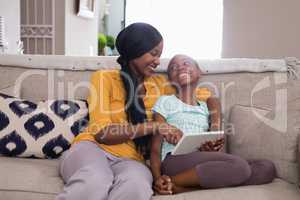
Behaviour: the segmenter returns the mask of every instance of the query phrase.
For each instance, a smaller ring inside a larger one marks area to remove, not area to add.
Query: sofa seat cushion
[[[36,193],[20,191],[1,191],[0,189],[0,199],[3,200],[54,200],[56,195],[57,194],[50,194],[40,193]]]
[[[240,199],[245,200],[284,200],[282,199],[291,200],[299,200],[300,196],[300,189],[295,185],[287,182],[281,179],[275,179],[272,183],[263,185],[259,185],[236,187],[218,189],[202,190],[185,193],[169,196],[154,196],[151,200],[200,200],[198,199],[205,200],[236,200]]]
[[[0,198],[5,196],[5,200],[24,199],[24,200],[37,199],[45,200],[52,199],[63,189],[63,182],[59,175],[58,165],[59,167],[59,160],[29,159],[16,158],[0,157]],[[264,200],[270,199],[275,200],[280,200],[284,199],[293,200],[299,200],[300,190],[294,185],[286,182],[281,179],[276,179],[270,184],[255,186],[248,186],[209,190],[202,190],[169,196],[154,196],[152,200],[162,200],[166,199],[171,200],[182,200],[187,199],[192,200],[201,198],[201,200],[230,200],[234,199],[253,200],[253,199]]]
[[[3,192],[8,191],[17,192],[15,191],[22,192],[42,193],[47,194],[57,194],[62,190],[63,186],[63,182],[59,175],[59,169],[58,171],[59,161],[58,159],[53,160],[41,159],[30,159],[18,158],[0,157],[0,191]]]

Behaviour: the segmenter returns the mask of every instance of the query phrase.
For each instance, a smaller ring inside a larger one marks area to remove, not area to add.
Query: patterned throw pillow
[[[74,137],[86,127],[88,122],[88,111],[87,102],[83,100],[49,100],[36,103],[10,96],[0,93],[0,154],[7,156],[25,157],[44,158],[58,158],[62,153],[64,151],[68,149]]]

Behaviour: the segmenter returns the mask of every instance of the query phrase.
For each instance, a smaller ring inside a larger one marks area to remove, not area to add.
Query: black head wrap
[[[118,35],[116,41],[116,47],[120,55],[117,61],[121,66],[121,76],[123,81],[124,87],[127,93],[126,98],[126,113],[129,120],[132,124],[136,124],[145,122],[147,117],[146,114],[143,99],[137,97],[136,92],[138,85],[138,81],[136,76],[130,69],[128,65],[130,61],[143,55],[151,50],[156,46],[162,41],[162,37],[158,30],[152,26],[148,24],[144,23],[135,23],[130,25],[121,31]],[[144,155],[146,160],[149,156],[149,149],[150,136],[146,136],[138,138],[133,139],[139,151]]]
[[[152,49],[159,44],[162,39],[162,37],[158,30],[149,24],[143,23],[134,23],[128,26],[119,33],[116,40],[116,47],[120,55],[119,60],[128,61],[133,60],[131,59],[137,58],[148,52]]]

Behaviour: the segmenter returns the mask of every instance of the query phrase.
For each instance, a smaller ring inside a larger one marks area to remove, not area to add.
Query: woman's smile
[[[157,68],[157,65],[156,64],[153,64],[149,65],[145,68],[148,68],[151,73],[154,73],[156,68]]]

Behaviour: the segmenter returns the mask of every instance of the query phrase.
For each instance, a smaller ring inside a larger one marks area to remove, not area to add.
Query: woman
[[[116,46],[120,54],[118,61],[121,66],[121,70],[102,70],[94,73],[91,78],[91,84],[90,95],[88,99],[90,118],[89,126],[85,131],[76,137],[72,146],[61,158],[60,172],[65,184],[63,192],[58,195],[56,199],[61,200],[68,199],[72,200],[81,199],[98,200],[107,199],[112,200],[133,199],[146,200],[150,199],[153,193],[152,188],[152,176],[150,171],[143,163],[143,155],[151,135],[160,134],[171,143],[176,143],[182,134],[179,130],[167,124],[150,121],[152,117],[151,109],[158,97],[171,91],[166,78],[160,75],[153,75],[155,69],[159,64],[163,46],[163,40],[161,34],[151,25],[143,23],[136,23],[127,27],[119,33],[116,42]],[[203,90],[202,95],[206,95],[208,90]]]

